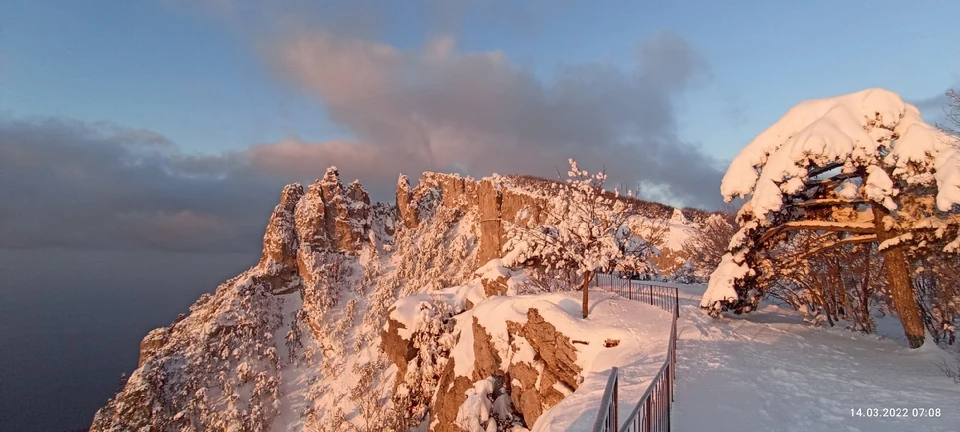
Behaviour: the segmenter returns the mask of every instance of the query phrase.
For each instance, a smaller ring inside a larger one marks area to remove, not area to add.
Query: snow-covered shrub
[[[497,432],[497,425],[496,421],[493,417],[493,400],[492,396],[494,389],[494,379],[493,377],[476,382],[473,387],[466,391],[467,398],[459,408],[456,419],[456,424],[462,430],[466,432]]]
[[[431,302],[422,301],[417,306],[417,311],[412,326],[408,329],[411,333],[413,347],[418,351],[413,360],[408,364],[406,372],[398,384],[393,400],[395,406],[406,407],[405,418],[411,424],[420,424],[424,419],[428,412],[430,402],[436,392],[440,377],[446,366],[455,341],[452,333],[454,329],[453,322],[454,311],[446,300],[435,298]]]
[[[399,407],[390,402],[389,391],[379,380],[382,371],[387,368],[387,363],[383,356],[377,356],[374,360],[364,363],[354,363],[353,373],[357,378],[356,385],[350,389],[349,399],[357,408],[362,420],[360,424],[352,423],[350,427],[360,432],[401,431],[407,430],[412,424],[404,417],[406,407]]]

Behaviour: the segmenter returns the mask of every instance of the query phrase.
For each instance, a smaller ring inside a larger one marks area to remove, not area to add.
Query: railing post
[[[648,397],[645,402],[645,413],[644,432],[651,432],[652,420],[652,397]]]
[[[675,299],[675,303],[674,307],[675,311],[675,317],[679,319],[679,306],[678,289],[674,287]]]
[[[619,429],[618,412],[618,393],[619,381],[618,377],[614,384],[613,396],[612,427],[611,432],[615,432]]]

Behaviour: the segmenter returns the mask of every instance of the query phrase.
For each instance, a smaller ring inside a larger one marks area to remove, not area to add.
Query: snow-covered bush
[[[450,352],[456,342],[453,336],[454,324],[453,317],[455,312],[445,299],[433,298],[431,302],[423,301],[418,304],[416,315],[410,329],[413,346],[417,353],[407,366],[406,373],[398,383],[396,391],[393,396],[394,406],[402,406],[406,408],[404,417],[409,424],[419,424],[426,418],[431,400],[436,392],[440,377],[449,360]]]
[[[497,425],[496,421],[493,417],[493,405],[494,379],[493,377],[476,382],[474,386],[466,391],[467,398],[459,408],[456,419],[456,424],[462,430],[466,432],[497,432]]]

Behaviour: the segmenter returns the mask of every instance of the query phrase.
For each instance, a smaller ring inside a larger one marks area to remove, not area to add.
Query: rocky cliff
[[[544,221],[545,202],[563,190],[563,184],[525,177],[492,176],[481,180],[427,172],[412,189],[406,176],[398,180],[396,205],[373,203],[360,183],[344,184],[334,167],[306,188],[298,184],[286,186],[267,224],[260,263],[201,298],[169,326],[151,331],[142,341],[139,365],[121,390],[96,413],[91,431],[340,430],[405,430],[417,425],[434,430],[469,430],[475,419],[465,406],[481,406],[489,400],[503,413],[501,426],[531,426],[542,413],[576,388],[585,356],[575,340],[557,331],[553,323],[563,321],[556,304],[522,305],[522,311],[498,323],[487,322],[480,311],[498,310],[499,299],[546,289],[524,273],[502,267],[496,259],[503,254],[507,224],[535,225]],[[396,319],[397,311],[411,314],[418,319]]]

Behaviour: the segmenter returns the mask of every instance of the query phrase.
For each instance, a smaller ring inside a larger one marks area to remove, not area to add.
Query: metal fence
[[[606,290],[628,299],[647,303],[674,312],[671,326],[667,357],[648,387],[622,425],[618,422],[619,378],[618,368],[612,368],[594,425],[593,432],[663,432],[671,430],[670,414],[674,393],[674,384],[676,365],[676,328],[679,315],[678,289],[645,281],[626,279],[614,274],[596,274],[590,286]]]

